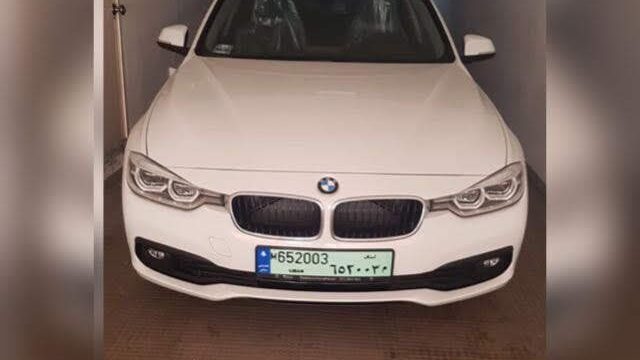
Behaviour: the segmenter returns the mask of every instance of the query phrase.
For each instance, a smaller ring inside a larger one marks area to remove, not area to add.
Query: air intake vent
[[[313,238],[319,235],[321,228],[321,208],[316,202],[292,198],[265,196],[240,195],[233,198],[232,203],[233,216],[238,227],[249,233],[278,237],[291,238]]]
[[[346,202],[341,203],[335,208],[333,220],[334,234],[339,239],[376,239],[400,237],[413,233],[420,223],[423,216],[424,205],[421,201],[409,199],[374,199]]]

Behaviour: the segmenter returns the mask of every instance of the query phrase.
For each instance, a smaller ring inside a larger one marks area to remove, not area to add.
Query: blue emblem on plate
[[[270,274],[271,272],[270,266],[271,254],[269,247],[256,247],[256,272],[260,274]]]
[[[338,189],[339,185],[336,179],[335,179],[331,177],[323,177],[318,183],[318,187],[320,191],[326,194],[330,194],[335,193]]]

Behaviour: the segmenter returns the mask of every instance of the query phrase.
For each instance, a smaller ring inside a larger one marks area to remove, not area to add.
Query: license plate
[[[394,254],[393,250],[323,250],[280,248],[276,247],[258,246],[256,250],[256,274],[263,276],[271,276],[287,278],[311,278],[308,280],[328,280],[332,279],[343,280],[356,280],[372,278],[383,278],[392,276]]]

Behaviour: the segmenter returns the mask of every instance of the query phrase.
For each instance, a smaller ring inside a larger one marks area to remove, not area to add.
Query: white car
[[[213,3],[190,48],[186,49],[187,27],[180,25],[167,26],[160,34],[159,44],[186,55],[183,63],[167,81],[142,119],[134,126],[127,143],[123,176],[123,203],[126,233],[134,269],[145,279],[171,289],[212,301],[243,297],[306,302],[369,302],[406,301],[432,306],[474,297],[501,288],[512,278],[523,238],[527,215],[526,167],[522,148],[494,106],[467,71],[463,63],[490,57],[496,51],[491,40],[475,35],[466,35],[464,56],[459,56],[435,6],[426,0],[218,0]]]

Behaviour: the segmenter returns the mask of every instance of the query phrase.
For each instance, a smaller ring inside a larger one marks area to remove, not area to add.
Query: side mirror
[[[469,63],[488,59],[493,57],[496,53],[495,45],[491,39],[482,36],[470,34],[464,36],[464,57],[463,61],[466,63]]]
[[[168,26],[162,29],[157,42],[159,46],[168,50],[178,53],[182,55],[186,55],[190,49],[187,48],[188,32],[188,27],[184,25],[171,25],[173,26]]]

